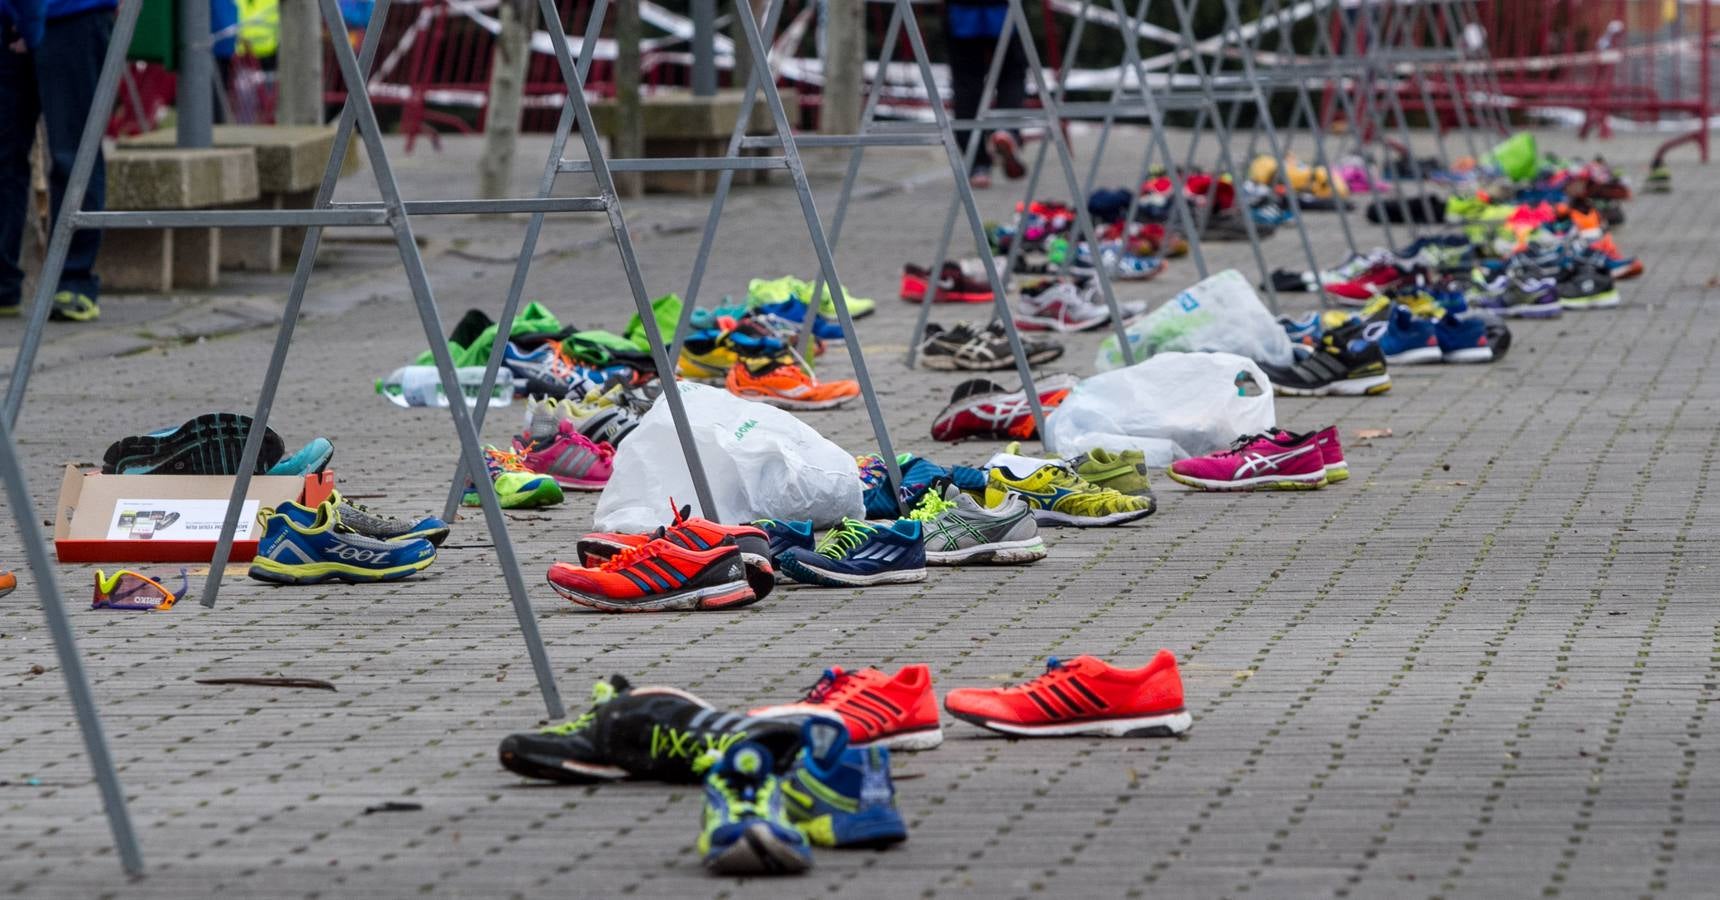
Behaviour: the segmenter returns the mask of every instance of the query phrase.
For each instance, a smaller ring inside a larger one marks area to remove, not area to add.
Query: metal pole
[[[691,0],[691,14],[694,32],[692,42],[693,60],[692,91],[695,96],[713,96],[717,89],[717,79],[714,46],[715,22],[715,0]],[[637,7],[637,0],[623,0],[628,4]]]
[[[214,79],[212,54],[208,45],[211,32],[209,2],[186,2],[175,5],[179,18],[179,69],[176,89],[177,143],[180,148],[206,148],[212,145],[213,105],[212,83]]]
[[[280,124],[305,125],[323,125],[323,58],[322,41],[323,23],[314,0],[279,0],[279,39],[277,51],[277,86],[276,121]],[[381,30],[387,16],[374,12],[366,31]],[[334,33],[344,39],[344,28]]]
[[[142,875],[144,868],[140,847],[129,814],[126,798],[111,756],[89,681],[64,604],[58,581],[24,477],[16,445],[7,426],[0,421],[0,480],[9,498],[13,517],[72,704],[122,866],[129,875]],[[129,4],[134,19],[139,4]]]

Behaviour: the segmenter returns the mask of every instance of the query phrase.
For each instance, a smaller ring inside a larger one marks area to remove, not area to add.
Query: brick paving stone
[[[426,576],[384,587],[288,589],[228,578],[219,610],[188,603],[161,617],[72,613],[152,870],[142,881],[121,878],[29,580],[0,610],[0,893],[29,897],[342,896],[1169,896],[1699,896],[1720,878],[1716,729],[1710,714],[1720,683],[1720,499],[1708,493],[1720,440],[1713,240],[1720,187],[1681,157],[1673,195],[1638,197],[1620,239],[1650,266],[1619,310],[1517,324],[1510,357],[1492,366],[1402,370],[1385,397],[1277,400],[1285,425],[1342,427],[1354,475],[1348,483],[1299,495],[1194,495],[1160,479],[1160,512],[1139,527],[1054,532],[1052,557],[1034,567],[938,571],[925,583],[855,591],[789,591],[741,613],[608,617],[570,609],[537,579],[589,523],[596,498],[576,495],[560,510],[506,514],[564,696],[577,708],[592,681],[611,672],[684,687],[731,707],[794,697],[826,667],[931,662],[941,688],[1031,678],[1047,656],[1092,652],[1130,663],[1166,646],[1178,653],[1196,726],[1181,740],[1016,742],[949,721],[943,748],[895,758],[910,842],[885,853],[824,853],[804,880],[736,883],[705,878],[692,853],[700,791],[684,786],[538,787],[507,775],[493,761],[496,740],[544,715],[481,518],[469,513]],[[383,406],[368,386],[425,343],[388,248],[340,240],[322,262],[273,420],[289,443],[330,436],[341,481],[374,505],[406,511],[440,505],[455,452],[445,414]],[[80,360],[77,330],[55,326],[18,433],[38,508],[48,510],[61,464],[94,461],[110,439],[215,408],[249,409],[271,334],[248,330],[194,343],[157,343],[123,315],[97,347],[131,355]],[[982,463],[994,444],[934,445],[928,423],[961,376],[909,371],[900,364],[915,308],[893,301],[900,264],[924,252],[946,195],[933,155],[867,154],[868,197],[852,208],[839,261],[853,291],[882,301],[860,332],[897,447],[947,462]],[[581,326],[620,328],[630,304],[601,222],[567,219],[549,228],[527,292]],[[813,264],[791,198],[780,188],[738,191],[706,279],[706,300]],[[519,221],[425,223],[432,278],[447,322],[471,306],[499,309]],[[703,211],[684,200],[652,197],[629,207],[653,293],[683,287]],[[446,196],[470,146],[450,140],[447,158],[421,152],[401,167],[408,195]],[[865,452],[872,432],[859,409],[804,416],[848,450]],[[337,693],[195,684],[225,674],[327,678]],[[1160,280],[1119,293],[1159,302],[1195,279],[1193,264],[1178,260]],[[1608,158],[1641,172],[1654,143],[1626,135],[1604,146]],[[1075,335],[1055,369],[1088,373],[1101,334]],[[1343,244],[1331,216],[1314,216],[1316,249],[1335,262]],[[1245,246],[1210,246],[1211,264],[1253,272]],[[828,212],[841,159],[818,158],[819,202]],[[1272,265],[1301,266],[1299,246],[1288,234],[1267,246]],[[986,216],[1002,219],[1015,197],[999,187],[980,195]],[[283,285],[246,275],[234,288],[266,303]],[[496,411],[484,433],[499,443],[518,422],[518,408]],[[91,570],[63,565],[58,575],[81,598]],[[363,815],[386,799],[422,803],[422,811]],[[1134,163],[1113,157],[1104,178],[1126,184]],[[17,535],[0,533],[0,562],[18,559]],[[1549,147],[1582,150],[1570,135],[1546,134]],[[835,376],[849,368],[840,352],[820,364]],[[1361,441],[1358,430],[1385,426],[1393,437]]]

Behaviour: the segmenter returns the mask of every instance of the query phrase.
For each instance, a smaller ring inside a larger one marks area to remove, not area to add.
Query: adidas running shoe
[[[851,672],[836,666],[826,670],[800,702],[751,709],[748,715],[773,718],[798,714],[838,714],[847,726],[852,745],[866,747],[876,745],[904,751],[929,750],[941,744],[943,737],[930,670],[925,664],[910,664],[892,676],[871,667]]]
[[[1251,435],[1240,438],[1228,449],[1200,457],[1176,460],[1167,472],[1177,482],[1205,491],[1308,490],[1323,487],[1327,482],[1325,459],[1315,435],[1293,435],[1287,432],[1276,432],[1269,435]]]
[[[814,551],[791,548],[778,557],[782,570],[796,582],[823,587],[854,587],[923,581],[926,576],[926,555],[921,522],[911,519],[901,519],[886,525],[845,518],[838,527],[827,534]]]
[[[537,508],[558,504],[564,501],[564,494],[554,478],[536,473],[526,468],[522,455],[517,452],[503,451],[493,447],[485,447],[486,466],[502,509]],[[481,502],[476,488],[469,483],[462,498],[463,506],[478,507]]]
[[[987,508],[1000,508],[1011,495],[1022,498],[1032,510],[1034,518],[1041,524],[1086,527],[1123,524],[1150,516],[1157,507],[1154,498],[1130,495],[1092,485],[1062,465],[1044,465],[1026,476],[1018,476],[1003,466],[990,469],[985,495]]]
[[[263,533],[248,573],[253,579],[284,584],[316,584],[327,582],[362,583],[399,580],[427,568],[435,561],[436,549],[428,540],[380,541],[339,526],[339,515],[331,503],[326,502],[313,511],[293,503],[262,510],[257,517]]]
[[[707,869],[721,875],[774,875],[802,873],[812,866],[812,853],[805,836],[786,819],[781,783],[773,772],[776,759],[761,743],[745,741],[728,748],[706,778],[703,826],[695,846]]]
[[[245,441],[252,424],[252,417],[233,413],[210,413],[195,417],[179,426],[139,436],[126,437],[112,444],[105,452],[102,473],[111,474],[236,475]],[[263,474],[278,463],[286,452],[283,440],[272,430],[266,427],[254,474]]]
[[[582,491],[601,491],[612,477],[614,449],[610,444],[596,444],[578,431],[572,422],[560,421],[552,434],[542,439],[530,434],[515,439],[514,448],[526,470],[552,478],[560,488]]]
[[[793,768],[781,783],[788,818],[813,846],[840,848],[883,848],[906,840],[908,830],[897,808],[891,775],[889,749],[877,746],[863,749],[849,746],[847,730],[840,721],[809,717],[802,727],[802,737]]]
[[[773,540],[770,534],[755,525],[727,526],[691,514],[690,505],[676,508],[671,505],[674,519],[662,537],[689,550],[702,551],[718,546],[726,537],[733,540],[746,567],[748,582],[760,600],[768,595],[778,578],[774,563]],[[618,554],[641,546],[653,539],[652,534],[637,534],[598,532],[585,535],[575,545],[582,566],[597,567]],[[809,522],[807,544],[811,546]]]
[[[503,739],[497,751],[501,766],[524,777],[567,783],[594,783],[631,779],[693,784],[701,780],[698,760],[709,753],[721,753],[736,743],[751,740],[764,744],[788,759],[800,743],[802,717],[763,719],[722,712],[689,692],[670,687],[653,686],[633,687],[624,676],[614,675],[593,685],[591,707],[575,719],[533,732],[518,733]]]
[[[1183,734],[1193,725],[1184,703],[1183,689],[1174,654],[1162,649],[1146,667],[1132,670],[1118,669],[1093,656],[1082,655],[1066,662],[1051,658],[1043,674],[1022,685],[1007,688],[955,689],[945,696],[945,710],[964,721],[1011,736],[1068,736],[1165,737]]]
[[[701,551],[664,538],[666,532],[660,529],[647,543],[617,553],[594,567],[577,566],[563,562],[553,563],[547,574],[548,581],[563,597],[576,604],[607,612],[651,612],[730,609],[748,605],[759,599],[747,581],[745,567],[733,538],[724,537],[717,545]]]
[[[1031,563],[1045,557],[1047,552],[1031,510],[1019,497],[1010,496],[996,509],[984,508],[953,484],[941,482],[927,490],[909,517],[921,523],[927,564],[954,565],[987,563],[1006,564]]]
[[[1385,356],[1378,343],[1362,338],[1360,328],[1352,326],[1326,336],[1320,345],[1288,367],[1262,365],[1276,392],[1286,396],[1361,395],[1376,395],[1391,390],[1391,380],[1387,371]]]

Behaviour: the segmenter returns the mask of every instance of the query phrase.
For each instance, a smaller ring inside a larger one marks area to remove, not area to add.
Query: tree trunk
[[[482,156],[479,165],[479,194],[483,199],[508,197],[519,130],[525,80],[530,56],[530,38],[535,25],[536,5],[525,0],[504,0],[499,9],[501,32],[494,45]]]
[[[828,20],[824,66],[825,82],[821,99],[820,130],[826,134],[852,134],[858,131],[862,111],[863,73],[866,51],[864,3],[828,0]]]

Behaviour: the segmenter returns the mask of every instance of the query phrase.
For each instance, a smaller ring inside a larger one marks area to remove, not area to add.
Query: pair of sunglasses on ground
[[[188,570],[180,569],[181,586],[178,592],[171,591],[156,579],[128,570],[119,570],[108,576],[98,569],[95,574],[95,591],[91,609],[104,609],[146,611],[167,611],[188,592],[189,587]]]

